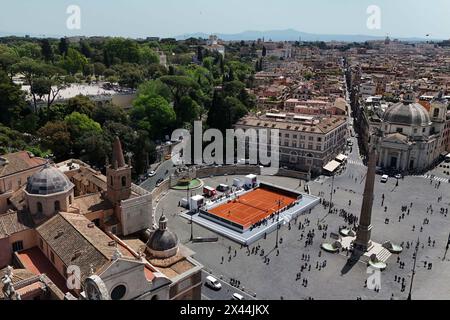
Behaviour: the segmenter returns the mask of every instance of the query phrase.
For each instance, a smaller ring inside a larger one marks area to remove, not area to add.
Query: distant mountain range
[[[242,41],[240,40],[248,41],[262,39],[276,41],[305,41],[309,42],[320,41],[328,42],[332,41],[351,42],[359,42],[379,40],[383,40],[386,38],[380,36],[358,35],[322,34],[315,34],[302,32],[292,29],[288,29],[284,30],[254,31],[247,31],[235,34],[225,34],[217,33],[216,35],[221,39],[225,41]],[[184,40],[190,38],[208,38],[210,34],[202,33],[193,33],[191,34],[186,34],[175,37],[178,40]],[[400,38],[398,40],[420,42],[418,41],[437,40],[441,39],[431,39],[412,37],[410,38]]]
[[[249,41],[261,39],[276,41],[299,41],[299,40],[308,42],[321,41],[328,42],[332,41],[349,42],[359,42],[379,40],[383,40],[386,38],[381,36],[359,35],[327,34],[315,34],[302,32],[292,29],[288,29],[284,30],[254,31],[246,31],[239,33],[233,34],[213,33],[221,39],[225,41]],[[63,35],[57,35],[29,33],[30,34],[0,31],[0,37],[13,36],[23,37],[26,35],[39,38],[60,38],[65,36]],[[175,36],[176,40],[184,40],[190,38],[208,38],[210,34],[201,32],[197,33],[192,33]],[[435,39],[424,37],[422,38],[417,37],[403,38],[397,38],[400,40],[414,42],[428,41],[432,40],[437,41],[448,40],[446,39]],[[395,37],[391,37],[391,39],[395,39]]]

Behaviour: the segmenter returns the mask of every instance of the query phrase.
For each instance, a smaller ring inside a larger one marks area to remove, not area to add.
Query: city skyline
[[[208,33],[234,34],[252,30],[258,31],[294,29],[301,32],[317,34],[346,35],[362,35],[382,37],[388,35],[394,38],[418,38],[449,39],[450,35],[444,31],[450,29],[450,23],[446,17],[450,12],[450,4],[444,0],[435,0],[433,6],[419,1],[398,1],[394,3],[385,0],[373,1],[368,0],[339,2],[323,0],[312,3],[288,0],[260,2],[255,0],[250,0],[243,3],[235,0],[210,2],[203,0],[186,1],[170,0],[160,3],[155,3],[138,0],[125,3],[121,1],[109,3],[103,0],[92,2],[81,0],[76,2],[68,0],[55,2],[49,0],[36,3],[29,3],[18,1],[2,5],[7,9],[0,12],[0,31],[3,35],[14,34],[18,35],[29,34],[36,36],[72,36],[76,35],[95,36],[121,36],[135,38],[152,36],[167,37],[176,37],[192,33]],[[78,5],[81,11],[81,29],[70,30],[65,26],[69,15],[66,9],[72,5]],[[367,22],[371,15],[366,9],[374,5],[380,8],[380,28],[368,29]],[[107,10],[108,14],[102,14]]]

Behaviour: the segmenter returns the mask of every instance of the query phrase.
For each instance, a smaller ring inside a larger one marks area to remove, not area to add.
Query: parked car
[[[383,175],[381,181],[383,183],[387,183],[389,178],[389,176],[387,175]]]
[[[148,177],[152,177],[155,176],[156,172],[155,171],[151,171],[148,173]]]
[[[229,191],[230,187],[228,185],[224,184],[220,184],[217,188],[218,191],[223,192]]]
[[[220,290],[222,287],[220,282],[215,278],[211,276],[207,276],[206,279],[205,285],[211,288],[212,289],[216,290]]]
[[[241,295],[237,293],[233,293],[232,298],[234,300],[244,300],[244,297]]]

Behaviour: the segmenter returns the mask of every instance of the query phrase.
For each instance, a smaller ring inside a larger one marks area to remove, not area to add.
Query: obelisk
[[[369,149],[368,168],[364,192],[359,224],[354,242],[354,249],[362,253],[366,253],[371,249],[373,245],[371,239],[372,224],[371,223],[373,202],[374,198],[374,186],[376,171],[376,151],[373,145],[369,144]]]

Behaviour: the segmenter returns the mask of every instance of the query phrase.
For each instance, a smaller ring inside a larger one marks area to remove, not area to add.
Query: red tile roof
[[[19,151],[21,152],[7,154],[0,156],[2,158],[6,160],[6,163],[1,164],[2,162],[0,161],[0,178],[5,176],[14,174],[44,165],[48,161],[42,158],[32,156],[26,151]]]

